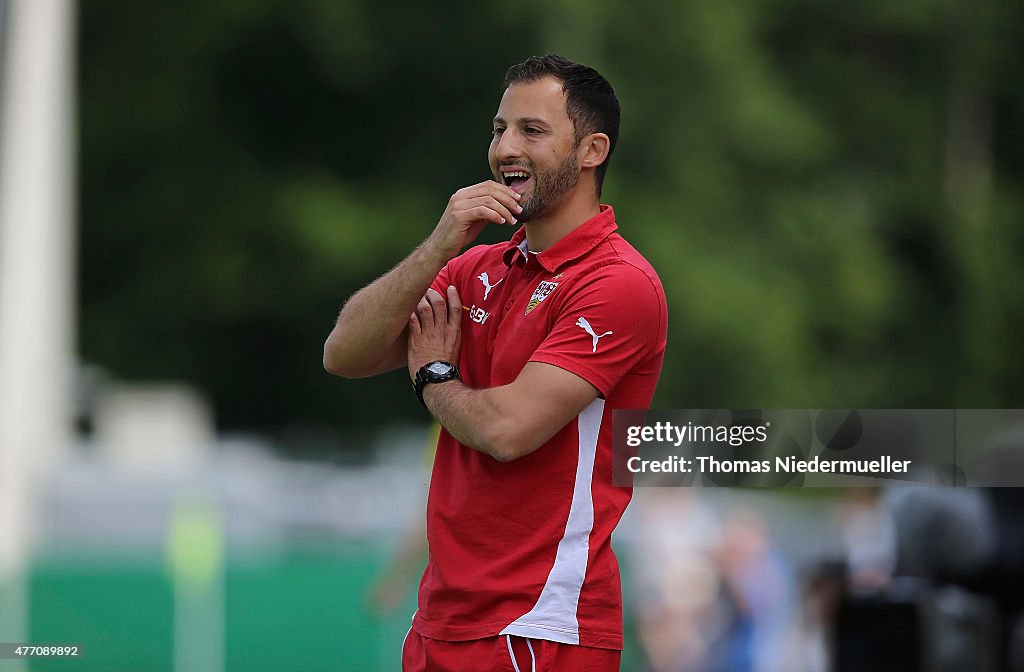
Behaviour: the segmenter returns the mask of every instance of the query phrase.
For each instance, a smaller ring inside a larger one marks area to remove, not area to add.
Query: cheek
[[[568,158],[572,148],[564,148],[555,143],[551,143],[537,149],[536,155],[548,170],[561,166]]]
[[[580,147],[575,147],[573,142],[570,141],[563,144],[555,151],[556,155],[559,156],[559,162],[563,163],[567,161],[578,160]]]
[[[489,144],[487,156],[489,165],[493,174],[497,172],[497,165],[498,163],[496,155],[497,140],[495,139]]]

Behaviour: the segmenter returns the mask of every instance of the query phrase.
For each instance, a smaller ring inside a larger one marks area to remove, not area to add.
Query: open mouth
[[[530,174],[525,171],[507,171],[502,174],[504,183],[518,193],[522,194],[531,178]]]

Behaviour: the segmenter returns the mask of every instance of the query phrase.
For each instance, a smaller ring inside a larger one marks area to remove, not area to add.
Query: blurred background
[[[424,3],[319,0],[144,3],[121,0],[0,0],[0,153],[0,642],[77,642],[87,653],[82,661],[0,662],[0,670],[396,670],[425,557],[421,522],[430,464],[430,429],[402,371],[360,382],[331,378],[321,367],[322,345],[345,298],[393,265],[429,233],[453,190],[487,178],[486,149],[506,67],[550,50],[594,66],[613,83],[623,107],[622,133],[604,189],[624,235],[655,265],[665,286],[671,317],[667,355],[654,406],[665,408],[1021,408],[1024,404],[1024,48],[1024,4],[1010,0],[678,2]],[[1021,625],[1022,507],[1015,489],[886,489],[826,491],[640,489],[615,538],[626,582],[626,671],[1024,670],[1024,629]],[[995,438],[1004,456],[988,472],[1020,469],[1021,434]],[[508,231],[493,229],[481,241],[498,242]]]

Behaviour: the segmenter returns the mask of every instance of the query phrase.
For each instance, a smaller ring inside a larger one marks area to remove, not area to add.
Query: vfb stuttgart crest
[[[559,283],[547,281],[541,281],[533,293],[524,314],[528,314],[535,308],[557,287]]]

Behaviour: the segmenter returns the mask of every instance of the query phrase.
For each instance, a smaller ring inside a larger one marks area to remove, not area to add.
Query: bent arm
[[[488,222],[513,225],[516,221],[511,211],[522,212],[517,201],[521,196],[509,187],[492,180],[458,190],[453,195],[432,234],[404,260],[390,271],[352,296],[342,309],[335,325],[325,344],[323,363],[326,370],[340,376],[355,378],[371,376],[400,367],[406,360],[409,317],[435,278],[448,261],[457,255],[461,249],[474,240]]]
[[[406,363],[407,330],[408,318],[427,289],[448,260],[445,254],[438,252],[425,242],[394,268],[355,294],[345,303],[332,330],[325,343],[323,365],[332,374],[350,378],[367,377],[399,368]]]
[[[584,379],[566,370],[553,365],[537,362],[528,362],[514,382],[503,386],[481,389],[472,389],[457,380],[427,386],[424,391],[424,400],[428,408],[455,439],[467,446],[490,455],[501,462],[507,462],[532,453],[548,441],[591,403],[599,394],[598,389]]]

